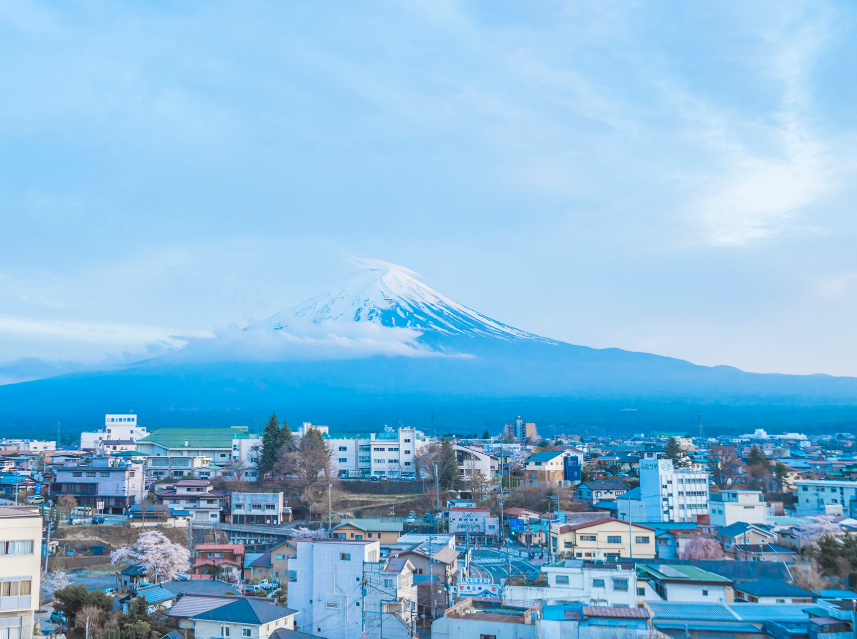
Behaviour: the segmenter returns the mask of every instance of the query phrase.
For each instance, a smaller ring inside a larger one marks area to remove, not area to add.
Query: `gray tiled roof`
[[[297,613],[297,611],[268,602],[243,598],[227,604],[196,615],[192,618],[197,620],[218,621],[228,621],[233,623],[249,625],[262,625]]]

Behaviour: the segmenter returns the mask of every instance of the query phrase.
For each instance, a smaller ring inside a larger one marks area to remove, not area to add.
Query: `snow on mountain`
[[[370,268],[324,295],[313,298],[268,318],[263,323],[275,330],[285,328],[297,317],[317,324],[324,321],[347,322],[370,322],[388,327],[397,327],[453,335],[487,336],[508,340],[536,340],[546,342],[552,341],[504,324],[453,301],[417,280],[409,269],[389,263],[368,262]]]

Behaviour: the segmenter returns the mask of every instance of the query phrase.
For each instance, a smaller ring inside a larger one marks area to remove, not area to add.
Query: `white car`
[[[190,579],[189,575],[186,573],[178,573],[176,577],[176,581],[189,581]]]

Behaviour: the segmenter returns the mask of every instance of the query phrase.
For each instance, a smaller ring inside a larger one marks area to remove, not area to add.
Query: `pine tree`
[[[688,465],[685,452],[680,446],[675,437],[670,437],[662,455],[663,458],[672,460],[675,467],[682,468]]]
[[[486,428],[482,436],[482,439],[488,440],[486,439],[491,439],[491,436],[487,428]]]
[[[444,490],[453,490],[458,488],[460,484],[460,479],[456,454],[452,444],[448,437],[444,437],[442,441],[438,469],[439,483],[443,486]]]
[[[787,481],[789,470],[788,466],[782,462],[777,461],[774,469],[775,479],[780,488],[781,492],[785,489],[785,485]]]
[[[763,452],[754,445],[750,452],[747,463],[748,466],[761,466],[768,470],[770,469],[770,464]]]
[[[264,430],[262,441],[262,447],[258,463],[259,478],[262,478],[273,470],[281,444],[283,435],[278,419],[274,410]]]
[[[285,418],[283,419],[280,434],[280,447],[286,447],[287,450],[294,450],[296,446],[293,434]]]

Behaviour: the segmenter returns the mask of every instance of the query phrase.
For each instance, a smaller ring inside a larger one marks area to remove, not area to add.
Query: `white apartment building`
[[[370,639],[408,639],[415,636],[417,616],[418,588],[414,578],[414,566],[408,558],[394,557],[384,562],[365,565],[366,590],[363,604],[365,608],[365,636]]]
[[[471,447],[456,445],[452,446],[456,454],[459,474],[462,478],[466,480],[470,478],[472,474],[480,473],[486,480],[490,480],[497,474],[499,467],[499,462],[497,457],[485,453],[481,450]]]
[[[144,497],[143,466],[139,464],[97,454],[90,461],[70,460],[61,465],[54,466],[55,480],[51,485],[50,497],[57,502],[63,496],[73,496],[79,506],[88,506],[101,513],[124,514],[131,505],[143,503]]]
[[[382,433],[374,433],[355,435],[342,435],[325,438],[332,455],[333,466],[338,475],[345,477],[360,477],[375,476],[396,479],[416,477],[415,455],[426,442],[424,434],[411,427],[405,427],[397,430],[387,429]]]
[[[329,434],[329,427],[325,425],[316,425],[309,422],[303,422],[294,435],[299,438],[304,436],[311,430],[316,430],[324,436]]]
[[[798,480],[794,482],[797,498],[796,515],[801,516],[824,515],[843,515],[850,516],[851,501],[857,499],[857,482],[853,481],[823,480]]]
[[[468,507],[449,507],[449,533],[456,535],[459,540],[463,540],[468,536],[494,536],[499,535],[499,518],[491,515],[490,508]]]
[[[215,524],[220,522],[224,498],[226,493],[214,489],[209,480],[197,479],[182,479],[176,483],[175,488],[162,490],[157,495],[158,499],[171,508],[187,510],[191,515],[191,519],[193,523]]]
[[[228,472],[233,468],[241,470],[242,478],[251,481],[257,478],[256,461],[261,445],[261,439],[249,433],[248,427],[235,426],[226,428],[161,428],[138,440],[137,451],[147,456],[146,468],[148,477],[161,477],[160,472],[167,473],[174,477],[180,474],[190,474],[203,478],[219,473]],[[194,461],[196,457],[207,458],[209,468],[205,468],[205,462]],[[179,461],[175,458],[190,458],[185,462]]]
[[[639,462],[640,486],[640,499],[644,503],[647,521],[693,522],[695,515],[709,514],[709,474],[704,471],[676,468],[671,459],[662,459],[659,452],[645,451],[644,456]]]
[[[94,450],[101,447],[101,443],[105,440],[122,440],[135,442],[148,434],[145,427],[140,427],[137,422],[137,415],[127,414],[120,415],[108,414],[105,418],[105,427],[95,432],[81,432],[80,448],[84,450]]]
[[[230,517],[229,521],[233,524],[247,524],[277,526],[283,523],[284,500],[282,492],[270,493],[244,493],[232,492],[230,502]]]
[[[730,489],[710,494],[710,522],[712,526],[725,527],[738,522],[753,524],[763,524],[767,523],[766,503],[762,491],[740,490],[734,490]]]
[[[40,604],[40,562],[42,542],[42,519],[38,511],[4,506],[0,506],[0,579],[2,585],[0,592],[0,637],[11,639],[32,639],[34,625],[34,614]]]
[[[566,559],[552,564],[543,566],[541,570],[547,581],[547,586],[522,586],[506,585],[503,590],[504,605],[531,607],[539,600],[545,605],[560,603],[582,603],[592,606],[614,606],[636,608],[637,586],[635,565],[631,563],[596,563]]]
[[[289,607],[298,611],[296,618],[298,631],[314,635],[347,639],[360,639],[363,616],[362,604],[364,600],[363,583],[366,565],[380,562],[380,543],[376,541],[298,539],[294,541],[296,555],[289,559],[289,570],[288,597]],[[397,596],[394,590],[390,595],[389,601],[395,601]]]

